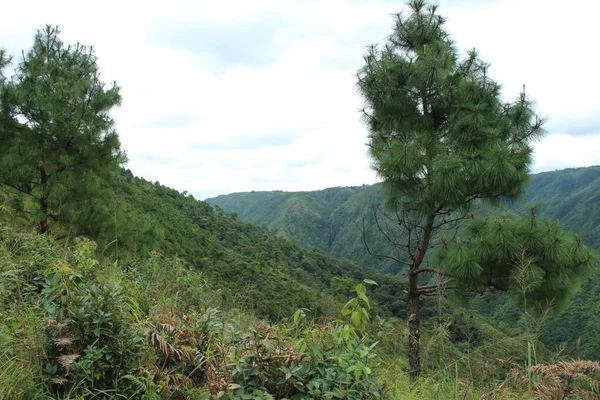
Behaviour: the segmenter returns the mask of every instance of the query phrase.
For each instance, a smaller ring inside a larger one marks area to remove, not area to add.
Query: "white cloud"
[[[567,134],[553,134],[540,141],[535,147],[535,162],[532,168],[533,172],[540,172],[560,169],[572,167],[585,167],[595,165],[600,165],[599,155],[600,145],[600,134],[578,137]]]
[[[254,190],[305,190],[375,182],[375,174],[370,169],[365,145],[367,132],[360,120],[361,99],[356,92],[354,72],[361,66],[365,45],[381,42],[391,31],[391,14],[400,11],[403,2],[355,0],[301,0],[211,1],[178,0],[170,2],[105,1],[101,5],[70,1],[24,1],[3,4],[3,13],[11,16],[0,25],[0,44],[19,59],[20,50],[29,48],[34,31],[47,23],[60,24],[64,42],[78,41],[95,46],[104,80],[116,80],[122,88],[123,104],[113,115],[124,147],[129,155],[129,166],[135,174],[192,193],[199,199],[227,192]],[[600,107],[594,96],[600,92],[600,80],[594,78],[598,61],[595,51],[595,19],[600,7],[590,0],[567,6],[564,2],[535,0],[459,1],[443,0],[439,11],[448,18],[447,27],[461,50],[477,47],[483,58],[492,63],[491,73],[504,85],[506,99],[515,98],[525,82],[530,96],[537,101],[539,113],[550,118],[548,137],[536,145],[535,171],[600,163],[600,126],[595,119]]]

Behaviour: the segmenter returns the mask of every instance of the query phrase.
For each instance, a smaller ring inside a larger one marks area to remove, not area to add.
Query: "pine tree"
[[[4,84],[6,78],[3,73],[4,68],[10,63],[10,59],[6,53],[4,49],[0,49],[0,85]]]
[[[12,120],[6,99],[6,92],[5,88],[6,82],[6,78],[4,74],[4,69],[9,65],[11,60],[10,58],[3,49],[0,49],[0,138],[6,137],[8,130],[8,126],[12,124]],[[0,146],[4,143],[0,142]]]
[[[437,255],[441,258],[442,273],[460,284],[459,288],[479,290],[487,288],[503,291],[512,291],[522,299],[526,311],[542,311],[560,304],[569,297],[577,287],[581,277],[592,265],[592,251],[583,244],[579,236],[565,232],[557,221],[552,222],[542,219],[536,215],[536,207],[532,205],[529,216],[521,216],[510,213],[492,216],[487,216],[473,220],[464,226],[463,233],[467,240],[456,239],[450,243],[442,234],[440,250]]]
[[[513,199],[520,195],[527,181],[532,157],[531,141],[543,135],[542,120],[535,115],[532,105],[524,93],[513,103],[504,103],[501,98],[501,85],[488,76],[489,65],[481,60],[474,49],[462,61],[444,26],[444,18],[437,14],[437,6],[428,6],[423,0],[413,0],[408,3],[411,12],[407,15],[398,14],[395,19],[395,29],[383,47],[371,46],[364,58],[365,64],[358,74],[358,88],[365,100],[364,117],[369,129],[369,148],[375,170],[384,182],[388,207],[394,210],[401,232],[387,236],[391,243],[404,251],[405,257],[388,257],[406,265],[408,282],[407,292],[410,310],[409,329],[409,363],[411,380],[416,380],[420,373],[419,351],[420,333],[419,300],[421,296],[434,294],[439,290],[440,284],[421,284],[428,274],[440,272],[440,268],[430,265],[428,254],[436,231],[451,227],[468,215],[471,205],[478,199],[497,200],[503,198]]]
[[[33,197],[38,205],[40,213],[40,229],[43,234],[50,229],[49,219],[64,219],[68,203],[86,201],[102,179],[115,170],[125,160],[109,111],[120,103],[119,87],[114,83],[108,87],[101,81],[96,57],[92,48],[81,44],[66,45],[60,40],[58,27],[48,26],[36,33],[32,49],[24,55],[23,60],[17,65],[13,79],[2,88],[3,107],[9,115],[0,133],[0,180],[4,185]]]

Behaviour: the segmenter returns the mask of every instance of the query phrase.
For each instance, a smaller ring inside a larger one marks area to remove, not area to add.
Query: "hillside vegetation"
[[[359,76],[359,86],[374,113],[368,127],[377,167],[391,172],[384,215],[380,187],[334,188],[311,194],[265,193],[238,195],[237,205],[248,204],[235,213],[135,175],[123,167],[126,160],[111,114],[121,101],[119,85],[103,83],[92,46],[62,43],[58,26],[47,26],[35,33],[33,44],[6,78],[10,58],[0,49],[0,399],[388,399],[395,398],[438,399],[598,397],[600,363],[561,355],[543,343],[554,345],[573,332],[595,328],[595,274],[563,314],[547,319],[546,307],[570,296],[585,272],[595,265],[593,255],[578,236],[570,235],[557,224],[539,217],[533,207],[524,217],[511,210],[484,208],[478,201],[514,198],[526,179],[531,150],[527,143],[541,128],[524,95],[514,104],[502,104],[497,83],[487,79],[486,66],[473,51],[460,62],[435,7],[413,0],[410,17],[397,16],[396,33],[405,44],[379,52],[374,45]],[[389,84],[434,85],[423,91],[384,87]],[[582,353],[589,357],[597,342],[585,335]],[[395,262],[381,265],[365,254],[365,243],[380,258]],[[419,127],[408,135],[395,128],[406,123]],[[407,138],[427,151],[408,152]],[[410,118],[386,115],[400,106]],[[241,222],[254,214],[262,226]],[[484,218],[471,218],[471,210],[477,210]],[[408,167],[413,175],[393,171]],[[575,181],[591,182],[583,173]],[[435,175],[422,180],[424,170]]]
[[[367,217],[367,235],[376,235],[376,229],[372,230],[373,211],[382,207],[383,201],[380,184],[355,187],[338,187],[315,191],[295,192],[285,192],[279,191],[234,193],[206,199],[207,203],[221,207],[225,212],[236,214],[240,220],[264,227],[273,234],[291,239],[307,248],[316,248],[339,258],[347,258],[356,262],[360,265],[386,271],[394,268],[393,263],[368,256],[364,246],[362,232],[362,219]],[[600,248],[600,177],[600,166],[594,166],[533,174],[522,198],[506,206],[522,212],[528,212],[530,205],[535,204],[539,215],[553,220],[557,219],[567,228],[577,231],[584,241],[595,248]]]
[[[406,317],[406,302],[401,293],[403,282],[306,249],[211,208],[207,204],[156,183],[147,182],[124,171],[112,186],[119,205],[116,222],[110,219],[94,242],[84,237],[65,237],[57,225],[54,236],[29,233],[36,222],[7,205],[24,203],[15,200],[15,194],[4,192],[0,241],[2,285],[0,290],[3,350],[1,354],[0,398],[77,398],[123,396],[133,398],[205,398],[221,393],[218,398],[237,398],[243,392],[260,399],[264,390],[277,397],[296,392],[298,398],[329,398],[327,392],[350,398],[389,398],[410,389],[402,372],[407,366],[397,358],[405,351],[401,343],[407,334],[405,323],[390,316]],[[424,303],[425,371],[436,378],[421,388],[423,398],[452,389],[473,396],[487,389],[454,388],[455,366],[464,378],[478,382],[505,376],[499,360],[511,358],[523,365],[530,336],[521,330],[494,326],[488,319],[441,299]],[[372,322],[344,318],[341,306],[355,296]],[[371,308],[357,294],[357,285],[364,279],[375,279],[379,285],[365,285]],[[136,236],[126,228],[142,217],[149,228]],[[539,360],[551,360],[551,355],[538,343]],[[288,382],[276,388],[277,382]]]
[[[261,225],[276,235],[292,239],[303,246],[320,249],[336,257],[344,257],[366,267],[397,273],[402,267],[391,260],[382,260],[367,254],[363,235],[363,220],[367,241],[371,246],[383,253],[394,251],[380,234],[374,223],[375,214],[382,208],[381,184],[371,186],[335,188],[309,192],[266,192],[236,193],[205,200],[222,208],[228,213],[235,213],[243,220]],[[559,220],[561,225],[578,233],[584,241],[600,251],[600,198],[600,167],[594,166],[533,174],[523,197],[519,201],[505,204],[505,208],[524,213],[534,204],[539,215],[552,220]],[[566,343],[566,351],[574,357],[576,350],[576,341],[581,337],[581,356],[598,360],[600,341],[595,334],[600,328],[599,312],[600,304],[595,296],[600,290],[600,273],[596,271],[583,283],[568,305],[558,312],[549,316],[542,326],[542,341],[552,348],[557,348]],[[520,317],[518,301],[504,296],[485,296],[472,302],[479,311],[510,324],[515,324]],[[329,207],[318,206],[319,210],[329,209],[330,213],[319,213],[320,218],[302,218],[312,210],[312,202],[326,203]],[[313,234],[308,238],[303,235],[305,231]],[[315,237],[323,237],[322,242],[316,242]],[[386,217],[380,217],[384,224]],[[293,204],[294,210],[288,207]]]

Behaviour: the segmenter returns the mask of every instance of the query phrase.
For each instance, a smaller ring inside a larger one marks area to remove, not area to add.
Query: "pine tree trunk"
[[[47,199],[45,198],[41,198],[40,200],[40,204],[41,210],[43,214],[42,218],[40,221],[40,229],[42,234],[44,234],[48,232],[50,227],[49,225],[48,212],[48,208]]]
[[[420,348],[420,321],[419,296],[417,282],[417,275],[414,274],[414,264],[410,266],[408,276],[408,292],[410,316],[409,323],[409,373],[411,383],[414,383],[420,375],[420,362],[419,358]]]
[[[49,219],[48,217],[49,213],[48,200],[47,185],[48,181],[48,177],[42,162],[38,160],[37,166],[40,172],[41,194],[39,201],[40,207],[42,214],[42,218],[40,221],[40,230],[43,235],[48,232],[50,227],[49,224]]]
[[[411,383],[414,383],[418,378],[421,372],[420,363],[420,317],[419,300],[420,294],[418,283],[418,275],[428,249],[433,232],[433,226],[436,213],[439,209],[427,215],[422,235],[418,245],[418,250],[413,262],[408,268],[408,294],[410,315],[409,324],[409,366],[410,370],[409,374]]]

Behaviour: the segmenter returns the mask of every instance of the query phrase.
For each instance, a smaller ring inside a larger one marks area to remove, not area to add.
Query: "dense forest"
[[[514,104],[500,101],[500,85],[488,78],[485,64],[473,51],[461,60],[435,7],[416,0],[409,2],[410,14],[396,16],[393,39],[383,47],[371,46],[356,79],[365,103],[370,155],[383,182],[379,185],[301,193],[263,192],[229,195],[205,202],[155,182],[145,180],[124,167],[126,160],[110,111],[121,103],[120,86],[103,82],[93,47],[62,42],[58,27],[48,26],[36,32],[32,47],[17,61],[0,51],[0,399],[240,399],[537,398],[598,397],[600,384],[595,300],[599,283],[593,250],[584,243],[597,247],[593,211],[597,167],[536,175],[529,184],[530,141],[542,134],[541,125],[524,93]],[[580,232],[580,236],[565,230],[555,219]]]

